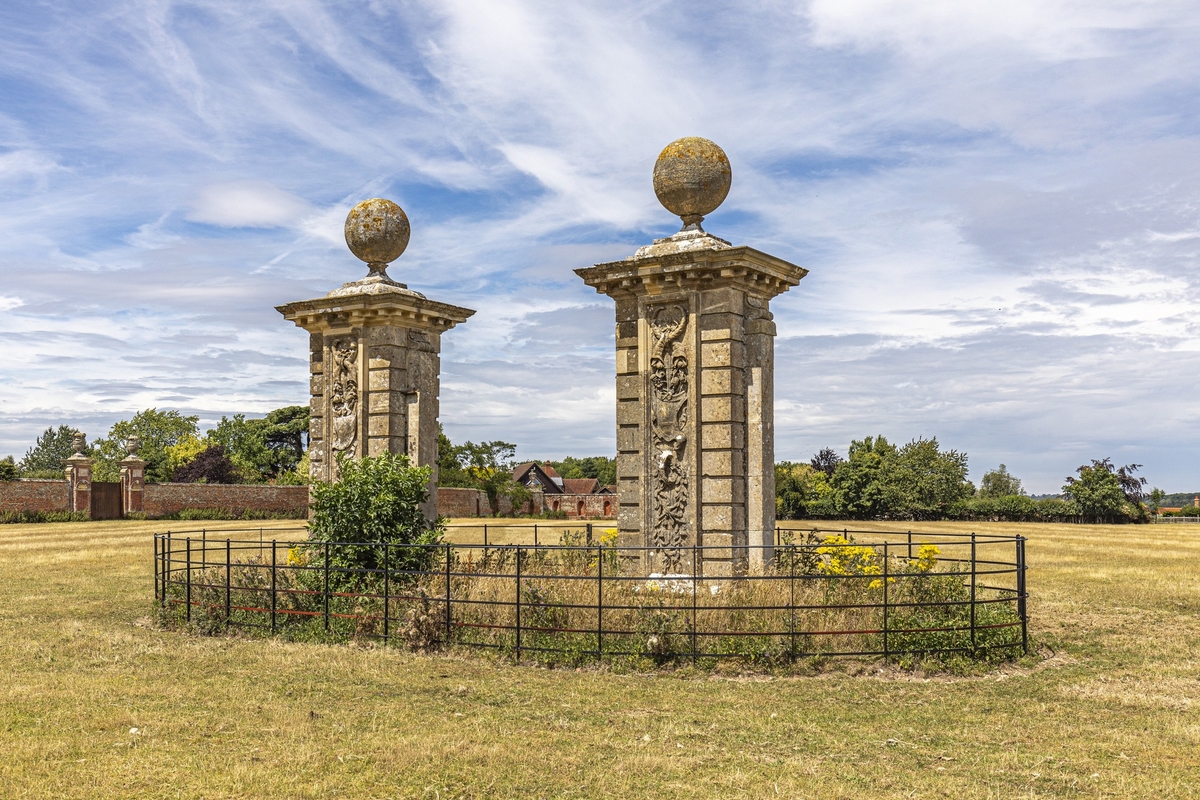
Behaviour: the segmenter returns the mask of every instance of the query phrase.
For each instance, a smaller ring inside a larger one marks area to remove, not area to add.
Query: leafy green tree
[[[460,454],[458,449],[445,434],[443,428],[439,424],[438,445],[438,486],[467,488],[471,487],[470,479],[463,469],[463,465],[460,460]]]
[[[811,458],[810,465],[815,469],[824,473],[827,479],[831,479],[837,467],[843,460],[835,450],[827,447],[821,450]]]
[[[516,445],[498,440],[476,443],[468,441],[461,445],[455,445],[439,430],[439,475],[438,482],[440,486],[482,489],[487,495],[492,514],[499,513],[499,499],[506,496],[515,508],[519,507],[530,499],[531,495],[528,489],[512,479],[512,471],[514,467]]]
[[[936,438],[917,438],[899,449],[880,436],[851,442],[848,459],[835,466],[832,481],[832,507],[838,514],[860,519],[884,517],[915,519],[939,518],[948,515],[954,506],[974,493],[974,488],[967,478],[967,455],[954,450],[941,451]]]
[[[439,543],[444,526],[440,519],[431,523],[418,507],[428,498],[427,486],[432,473],[432,468],[411,466],[407,456],[385,453],[378,456],[355,459],[338,456],[340,480],[334,483],[315,483],[312,489],[312,519],[309,525],[309,541],[316,543],[353,543],[329,548],[331,568],[342,570],[373,570],[383,568],[384,550],[372,544],[421,545],[421,547],[396,547],[390,553],[389,566],[396,571],[427,569],[436,555],[433,545]],[[341,585],[356,585],[369,580],[360,573],[339,572],[333,577]],[[310,547],[316,565],[323,565],[325,547]]]
[[[776,494],[776,514],[778,519],[800,519],[821,514],[828,504],[832,491],[825,473],[810,464],[783,461],[774,466]]]
[[[1109,458],[1093,460],[1091,465],[1082,465],[1077,468],[1078,477],[1068,476],[1063,487],[1063,494],[1077,504],[1083,517],[1094,522],[1105,522],[1124,517],[1126,497],[1117,474]]]
[[[1149,494],[1151,513],[1158,514],[1166,494],[1164,491],[1157,487],[1155,487]]]
[[[512,471],[514,466],[516,445],[497,440],[490,442],[473,443],[469,441],[457,448],[459,461],[472,486],[485,492],[493,514],[499,514],[499,499],[506,496],[516,508],[528,500],[531,495],[528,489],[513,480]]]
[[[223,416],[218,424],[206,433],[204,440],[208,446],[221,446],[225,454],[237,468],[241,476],[242,482],[253,483],[262,483],[267,481],[276,462],[275,453],[268,447],[263,435],[264,427],[261,420],[247,420],[244,414],[236,414],[231,418]]]
[[[0,481],[14,481],[19,479],[19,471],[13,456],[9,455],[0,460]]]
[[[253,420],[261,430],[262,439],[274,458],[269,467],[270,476],[276,477],[285,472],[294,471],[307,450],[310,411],[308,406],[290,406],[273,410],[261,421]]]
[[[830,483],[833,491],[834,507],[839,514],[858,519],[872,518],[886,511],[883,485],[880,479],[886,463],[895,458],[897,449],[882,436],[868,437],[860,441],[852,441],[848,453],[848,458],[837,465]]]
[[[76,430],[66,425],[56,427],[49,427],[37,439],[34,446],[29,449],[20,463],[20,473],[26,477],[37,477],[60,478],[64,477],[65,460],[72,455],[72,443]]]
[[[615,458],[600,456],[577,458],[568,456],[561,461],[550,461],[552,466],[564,479],[568,478],[573,479],[594,478],[603,486],[616,485],[616,463]]]
[[[95,460],[93,472],[96,481],[119,481],[119,462],[126,457],[126,443],[130,437],[136,435],[139,441],[138,456],[146,462],[146,479],[153,482],[168,482],[172,476],[169,468],[167,448],[177,444],[186,437],[197,435],[198,416],[183,416],[177,410],[162,411],[152,408],[137,413],[131,420],[123,420],[113,425],[106,438],[97,439],[92,448],[92,456]]]
[[[203,450],[191,461],[177,468],[173,475],[173,482],[198,482],[222,484],[242,483],[240,472],[234,463],[227,456],[222,445],[213,445]]]
[[[881,513],[889,516],[910,519],[933,519],[945,516],[951,505],[974,494],[974,487],[967,480],[967,455],[954,450],[941,451],[936,437],[930,439],[916,438],[884,460],[880,476]]]
[[[998,468],[985,473],[981,481],[979,492],[980,497],[1000,497],[1014,495],[1025,495],[1021,480],[1008,472],[1006,465],[1000,464]]]

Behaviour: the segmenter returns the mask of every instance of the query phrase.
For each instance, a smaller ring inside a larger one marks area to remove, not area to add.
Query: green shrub
[[[384,544],[423,546],[394,548],[389,551],[390,568],[395,571],[427,571],[437,556],[436,548],[429,546],[440,543],[444,525],[441,518],[433,522],[426,519],[419,506],[427,500],[431,468],[411,466],[407,456],[384,453],[378,456],[355,459],[339,457],[338,466],[340,480],[335,483],[315,483],[312,492],[312,519],[309,525],[310,559],[315,565],[323,565],[326,551],[331,553],[329,567],[337,570],[338,580],[344,584],[359,585],[368,578],[356,570],[380,570],[384,565]],[[324,542],[348,543],[330,550],[319,545]]]
[[[82,522],[90,520],[90,515],[86,512],[76,512],[2,511],[0,515],[0,524],[29,524],[71,522]]]
[[[19,477],[19,471],[15,463],[13,456],[10,455],[0,460],[0,481],[16,481]]]

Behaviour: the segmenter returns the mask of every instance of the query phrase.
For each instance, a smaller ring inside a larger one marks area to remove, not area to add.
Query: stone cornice
[[[679,252],[645,255],[574,270],[587,283],[599,292],[613,297],[653,295],[674,289],[705,289],[735,287],[770,299],[796,285],[808,273],[805,269],[750,247],[743,246],[690,250]]]
[[[290,303],[276,307],[285,318],[308,331],[315,333],[337,328],[384,325],[431,330],[441,333],[465,321],[474,314],[473,310],[430,300],[414,292],[406,291],[376,291],[349,293]]]

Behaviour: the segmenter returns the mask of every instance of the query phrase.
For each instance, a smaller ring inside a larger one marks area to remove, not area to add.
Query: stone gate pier
[[[361,280],[349,283],[321,298],[290,303],[276,308],[289,320],[310,333],[310,457],[312,481],[333,481],[338,478],[336,458],[340,454],[355,458],[387,452],[408,455],[412,464],[433,467],[428,500],[422,510],[430,520],[437,517],[437,450],[441,335],[476,313],[472,310],[434,301],[387,276],[387,266],[406,250],[410,234],[409,222],[401,207],[387,200],[371,199],[358,204],[346,218],[345,239],[353,254],[368,264],[369,274]]]
[[[805,269],[752,248],[733,245],[702,230],[701,221],[724,201],[731,185],[731,169],[725,153],[708,139],[684,138],[666,146],[653,169],[656,195],[665,207],[682,218],[683,228],[676,234],[643,247],[628,259],[575,270],[585,283],[616,300],[617,477],[619,488],[619,545],[647,547],[644,569],[652,572],[725,576],[759,568],[773,557],[775,514],[773,431],[773,341],[776,331],[768,301],[795,285],[808,273]]]

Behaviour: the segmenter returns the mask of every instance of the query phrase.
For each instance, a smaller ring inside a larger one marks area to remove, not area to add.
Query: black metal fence
[[[155,595],[167,615],[210,632],[245,629],[298,638],[352,638],[404,643],[418,650],[457,646],[489,648],[523,659],[562,663],[617,659],[647,659],[662,663],[737,658],[756,663],[780,663],[808,657],[877,656],[886,659],[953,653],[990,659],[1028,651],[1025,537],[978,534],[833,530],[779,531],[762,568],[742,569],[729,560],[730,548],[689,547],[682,555],[686,574],[646,574],[660,554],[648,548],[617,547],[610,533],[587,526],[540,530],[537,543],[498,543],[494,534],[467,542],[414,545],[309,542],[303,529],[169,532],[155,535]],[[550,530],[557,543],[543,541]]]

